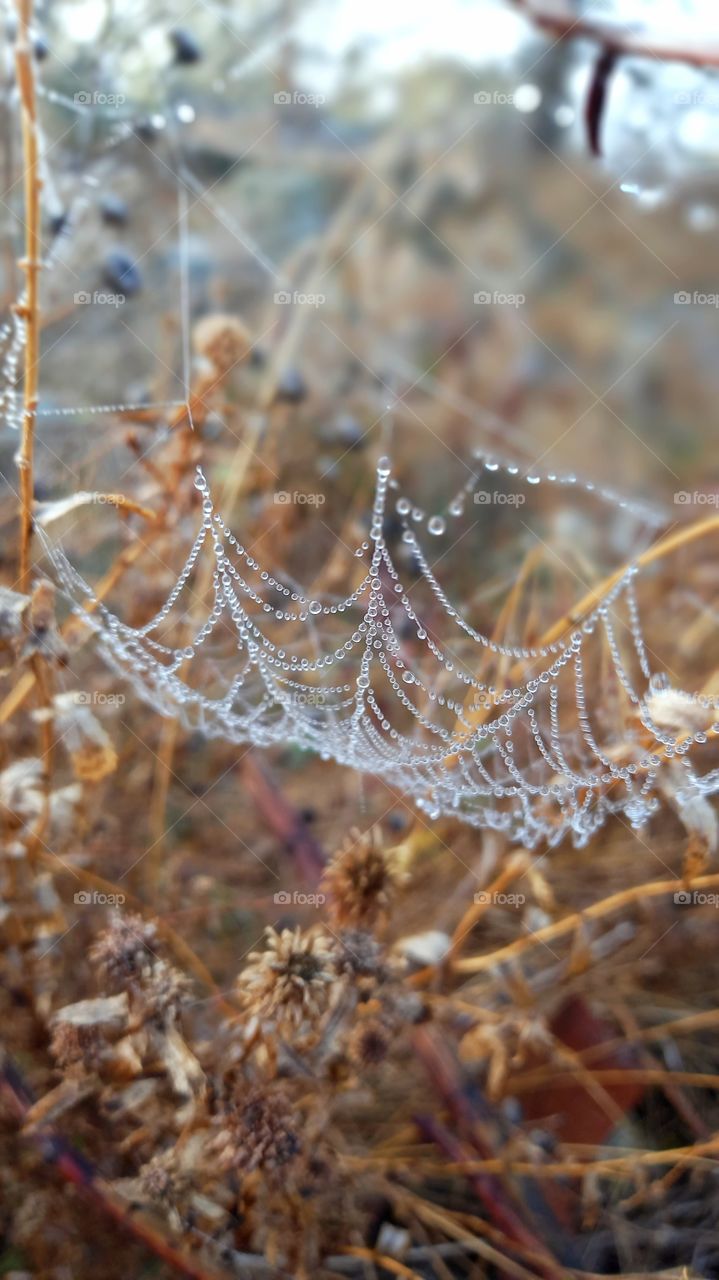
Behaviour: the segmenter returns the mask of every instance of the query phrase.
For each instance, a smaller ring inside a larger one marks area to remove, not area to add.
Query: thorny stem
[[[24,175],[25,255],[20,264],[25,274],[26,286],[23,299],[16,309],[25,326],[23,397],[24,406],[21,444],[18,459],[20,490],[20,544],[19,589],[26,592],[28,586],[32,528],[34,439],[38,393],[39,310],[38,305],[38,283],[40,244],[39,226],[41,181],[38,169],[38,148],[35,83],[30,35],[34,0],[17,0],[19,27],[16,48],[16,71],[21,103]]]

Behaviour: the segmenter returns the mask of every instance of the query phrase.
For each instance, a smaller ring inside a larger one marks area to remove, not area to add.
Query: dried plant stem
[[[578,626],[607,596],[633,566],[637,569],[643,568],[708,534],[719,532],[719,515],[713,515],[667,534],[660,538],[630,563],[625,563],[582,597],[579,602],[538,638],[536,648],[546,648],[561,639],[565,632]],[[473,729],[490,719],[490,710],[483,706],[466,712],[462,723],[458,719],[455,729],[456,740],[460,744],[470,737]],[[522,659],[514,664],[508,674],[507,685],[511,685],[524,676],[527,663]],[[444,762],[447,767],[455,767],[458,761],[457,754],[449,754]]]
[[[43,1158],[53,1163],[64,1180],[76,1185],[90,1204],[109,1217],[146,1247],[171,1270],[192,1280],[223,1280],[227,1273],[199,1261],[187,1252],[178,1248],[149,1222],[133,1211],[133,1206],[100,1177],[85,1159],[48,1126],[23,1128],[31,1112],[32,1100],[14,1066],[4,1057],[0,1059],[0,1092],[7,1101],[8,1111],[16,1117],[23,1138],[37,1147]]]
[[[96,589],[94,600],[86,604],[86,611],[91,614],[112,589],[120,578],[134,563],[147,548],[146,543],[139,540],[123,551]],[[20,708],[38,681],[34,671],[30,670],[25,672],[0,705],[0,725],[6,723]],[[61,633],[65,639],[78,624],[78,618],[72,617],[64,624]]]
[[[652,60],[680,62],[697,67],[719,67],[719,49],[703,49],[650,43],[635,35],[629,29],[624,32],[604,26],[587,18],[577,16],[575,12],[548,11],[535,6],[532,0],[514,0],[515,6],[536,26],[558,40],[569,38],[590,39],[595,41],[608,51],[629,56],[642,56]]]
[[[489,954],[455,960],[453,967],[457,973],[474,973],[492,970],[505,961],[516,958],[537,944],[548,943],[580,927],[584,921],[603,917],[631,903],[654,897],[666,896],[674,893],[682,882],[677,876],[669,880],[649,882],[620,891],[592,904],[580,912],[571,913],[560,920],[519,938]],[[719,873],[692,878],[691,885],[698,890],[719,887]]]
[[[20,490],[20,526],[19,589],[26,592],[29,582],[32,529],[34,440],[38,394],[39,315],[38,296],[38,275],[40,267],[40,186],[35,84],[30,33],[33,8],[32,0],[17,0],[19,24],[16,51],[16,70],[21,103],[24,177],[25,255],[20,264],[25,274],[26,289],[17,311],[25,326],[25,340],[23,366],[23,418],[21,443],[18,459]]]
[[[538,642],[541,647],[546,647],[559,639],[566,630],[579,624],[612,590],[628,571],[630,564],[624,564],[583,597],[580,602],[544,633]],[[719,514],[694,522],[657,540],[632,563],[639,570],[708,534],[719,531]],[[516,665],[512,673],[517,671]]]

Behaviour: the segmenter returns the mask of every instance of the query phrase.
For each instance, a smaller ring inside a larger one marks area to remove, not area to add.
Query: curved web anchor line
[[[719,779],[696,775],[686,756],[694,743],[707,740],[701,730],[683,737],[668,733],[652,720],[647,696],[664,688],[664,678],[651,674],[634,586],[638,570],[631,566],[565,640],[526,648],[497,643],[473,628],[441,587],[415,533],[416,510],[401,496],[394,503],[403,527],[401,543],[419,570],[448,633],[438,640],[436,621],[430,631],[407,593],[384,533],[388,493],[395,487],[388,458],[379,460],[369,541],[354,551],[367,567],[355,589],[340,600],[313,600],[258,563],[228,527],[215,506],[202,470],[195,479],[202,499],[202,523],[176,583],[158,613],[140,628],[129,627],[98,599],[62,549],[39,531],[65,592],[96,635],[104,658],[156,709],[211,737],[263,746],[291,742],[359,771],[379,775],[433,818],[452,814],[480,828],[493,828],[532,848],[544,840],[554,845],[567,834],[583,846],[611,813],[623,813],[633,826],[641,826],[657,807],[661,771],[676,758],[682,761],[687,795],[711,791]],[[212,605],[192,638],[173,645],[167,634],[202,554],[212,555]],[[585,671],[595,669],[598,643],[609,657],[616,691],[599,713],[588,706]],[[522,676],[512,688],[496,687],[478,675],[481,658],[521,664]],[[444,532],[445,519],[431,516],[427,531]],[[455,497],[448,511],[459,516],[463,503]],[[459,497],[468,497],[479,480],[476,475]],[[227,633],[233,649],[227,662]]]

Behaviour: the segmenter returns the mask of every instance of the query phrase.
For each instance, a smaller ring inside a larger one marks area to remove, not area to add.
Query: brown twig
[[[667,534],[660,538],[630,563],[625,563],[588,592],[566,613],[543,634],[536,643],[536,648],[546,648],[560,640],[566,633],[581,624],[586,618],[611,592],[624,577],[632,565],[637,569],[643,568],[708,534],[719,533],[719,515],[713,515]],[[470,737],[474,728],[486,722],[489,717],[486,706],[467,710],[455,727],[456,738],[459,746]],[[527,665],[526,660],[522,659],[513,665],[508,677],[508,685],[521,679]],[[444,764],[448,767],[454,767],[458,761],[457,753],[446,756]]]
[[[622,890],[588,906],[581,912],[573,912],[559,920],[521,937],[491,953],[456,960],[453,967],[458,973],[475,973],[493,969],[510,959],[514,959],[537,944],[546,944],[578,928],[584,920],[601,918],[631,903],[673,894],[682,883],[678,877],[670,880],[649,882]],[[719,873],[694,878],[691,885],[698,890],[719,887]]]
[[[27,591],[29,582],[33,495],[34,439],[38,393],[39,328],[38,323],[38,282],[40,246],[39,222],[41,181],[38,169],[38,148],[35,82],[30,31],[33,7],[32,0],[17,0],[19,24],[15,55],[17,79],[21,103],[24,175],[25,255],[20,264],[25,274],[26,286],[24,297],[16,311],[25,324],[25,342],[23,360],[23,419],[21,443],[18,458],[20,489],[20,539],[19,590]]]
[[[682,62],[697,67],[719,67],[719,50],[694,48],[653,43],[633,34],[626,23],[623,32],[587,18],[560,11],[551,12],[535,6],[531,0],[513,0],[514,5],[538,28],[559,41],[567,39],[591,39],[608,51],[629,56],[640,56],[660,61]]]

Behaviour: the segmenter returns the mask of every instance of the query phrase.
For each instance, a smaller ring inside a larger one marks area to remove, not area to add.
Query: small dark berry
[[[102,197],[100,204],[100,211],[102,220],[106,225],[117,226],[124,226],[128,222],[129,211],[127,203],[120,197],[112,193],[108,193]]]
[[[138,138],[147,143],[154,139],[158,131],[151,119],[145,117],[136,121],[133,126],[134,132]]]
[[[66,228],[68,221],[68,216],[67,212],[63,210],[50,216],[49,221],[49,228],[53,237],[60,235]]]
[[[174,57],[175,63],[189,65],[199,62],[202,58],[202,50],[192,34],[186,28],[176,28],[169,32],[169,38],[174,48]]]
[[[277,402],[281,402],[289,404],[299,404],[307,397],[307,386],[304,379],[298,370],[290,368],[285,370],[280,374],[277,384],[275,396]]]
[[[41,36],[36,36],[33,42],[33,49],[34,55],[37,61],[44,61],[50,53],[50,49],[46,40]]]
[[[124,250],[114,249],[107,254],[103,266],[104,279],[108,285],[127,296],[131,296],[137,293],[142,287],[142,278],[139,269],[133,260]]]

